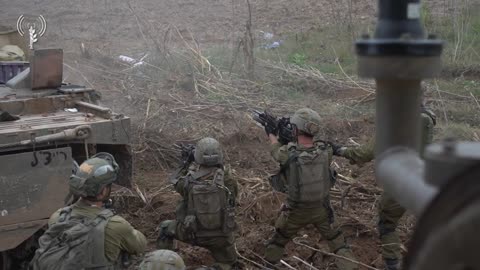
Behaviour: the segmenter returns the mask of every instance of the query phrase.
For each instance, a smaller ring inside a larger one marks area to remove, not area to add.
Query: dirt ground
[[[135,142],[135,181],[137,189],[130,191],[124,190],[116,194],[116,204],[119,211],[136,227],[146,234],[153,250],[160,221],[174,218],[175,205],[179,198],[165,180],[175,164],[175,153],[164,147],[170,143],[195,141],[199,136],[212,135],[220,139],[225,148],[227,162],[231,165],[234,175],[241,187],[237,214],[240,228],[236,235],[236,244],[244,269],[257,269],[251,261],[264,265],[262,258],[265,242],[273,232],[273,225],[282,201],[282,195],[272,192],[265,178],[277,167],[269,155],[265,133],[250,121],[244,111],[195,101],[195,94],[187,91],[165,90],[163,85],[154,91],[165,92],[159,95],[156,113],[163,116],[170,130],[165,131],[159,122],[151,128],[151,122],[142,122],[145,117],[144,102],[141,109],[136,106],[139,94],[120,91],[118,85],[110,85],[105,77],[95,76],[95,70],[81,70],[84,77],[71,75],[73,65],[81,62],[81,43],[92,51],[100,51],[107,56],[130,55],[143,55],[150,46],[163,46],[167,31],[178,31],[185,37],[194,36],[200,47],[207,48],[211,46],[232,46],[241,37],[247,15],[246,1],[208,0],[94,0],[76,1],[54,0],[0,0],[0,25],[13,25],[20,14],[44,15],[47,21],[48,27],[46,36],[40,38],[38,47],[63,47],[65,51],[66,74],[74,81],[92,85],[104,94],[104,102],[117,110],[133,117],[133,128],[139,138],[148,138],[147,142]],[[381,268],[376,228],[376,204],[382,191],[374,185],[372,163],[362,167],[352,166],[344,160],[336,158],[333,164],[342,176],[332,192],[333,206],[336,212],[336,223],[347,235],[357,258],[361,263]],[[355,20],[373,20],[377,2],[372,0],[334,1],[320,0],[251,0],[254,32],[267,31],[279,36],[294,32],[302,32],[320,28],[325,25],[334,24],[346,19],[347,2],[352,3],[350,7]],[[345,120],[332,117],[325,119],[326,134],[336,142],[348,143],[351,138],[361,144],[374,134],[372,119]],[[291,242],[287,247],[285,261],[299,269],[308,269],[292,257],[297,256],[311,263],[320,269],[334,269],[332,258]],[[179,248],[188,265],[211,264],[212,259],[205,250],[180,243]],[[298,234],[310,246],[328,252],[326,243],[313,228],[307,227]],[[406,217],[400,228],[402,238],[406,240],[414,219]],[[192,130],[201,127],[194,122],[200,119],[210,122],[203,132],[197,132],[192,136]],[[304,98],[313,104],[318,99],[332,97],[313,94]],[[352,90],[336,98],[354,97],[359,93]],[[433,5],[438,1],[426,1]]]

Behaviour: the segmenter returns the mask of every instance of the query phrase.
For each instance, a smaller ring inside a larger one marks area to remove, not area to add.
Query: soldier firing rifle
[[[195,145],[193,144],[176,144],[173,146],[180,149],[181,153],[180,162],[180,166],[171,174],[169,178],[169,182],[173,184],[175,183],[175,180],[182,171],[186,170],[195,159],[194,157],[195,151]]]
[[[253,110],[252,114],[252,118],[264,128],[267,134],[271,134],[275,135],[279,137],[279,142],[283,145],[287,144],[295,140],[296,134],[295,135],[296,129],[293,124],[290,123],[290,119],[287,117],[277,117],[266,111],[262,112],[257,110]]]
[[[297,130],[295,124],[291,123],[289,117],[277,117],[266,111],[262,112],[257,110],[253,110],[252,114],[252,118],[266,130],[264,131],[268,134],[272,134],[278,136],[280,144],[285,145],[291,142],[295,142],[297,134],[296,133]],[[316,141],[324,142],[332,147],[335,156],[338,152],[338,151],[342,146],[334,143],[316,138]]]

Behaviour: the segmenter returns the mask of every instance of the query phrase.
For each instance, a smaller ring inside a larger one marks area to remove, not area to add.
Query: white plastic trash
[[[122,55],[120,55],[119,58],[122,61],[130,64],[134,64],[138,61],[130,57]]]
[[[282,42],[283,41],[275,41],[271,43],[264,46],[265,49],[274,49],[280,47],[280,46]]]
[[[273,39],[274,35],[273,33],[265,32],[263,32],[263,37],[265,40],[269,40]]]
[[[65,108],[64,110],[67,112],[75,113],[79,111],[78,110],[77,108]]]

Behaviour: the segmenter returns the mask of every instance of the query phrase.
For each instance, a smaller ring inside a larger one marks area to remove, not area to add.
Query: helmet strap
[[[104,186],[101,191],[97,196],[93,197],[94,196],[83,197],[83,199],[87,201],[96,203],[105,201],[106,200],[110,197],[112,184],[107,184],[109,185]]]
[[[97,198],[101,197],[100,199],[102,202],[109,199],[110,197],[111,192],[112,188],[112,184],[107,184],[109,185],[104,186],[100,194],[96,196],[98,197]]]

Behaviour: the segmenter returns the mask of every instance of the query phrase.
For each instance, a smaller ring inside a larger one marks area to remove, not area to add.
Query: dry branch
[[[296,238],[292,241],[296,244],[305,247],[314,251],[319,252],[325,255],[348,261],[364,267],[368,269],[375,270],[381,270],[358,261],[342,256],[329,252],[324,251],[319,249],[314,248],[299,241],[299,238]]]
[[[308,263],[305,261],[296,256],[291,256],[295,259],[299,261],[307,266],[311,269],[316,270],[320,270],[312,265],[313,264]]]

